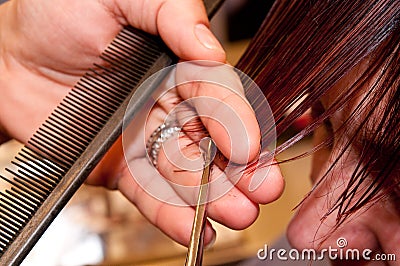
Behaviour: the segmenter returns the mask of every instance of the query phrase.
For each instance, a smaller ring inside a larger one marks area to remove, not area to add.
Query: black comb
[[[100,56],[107,63],[106,67],[95,64],[80,80],[19,152],[4,173],[0,176],[2,184],[9,187],[0,192],[0,265],[19,265],[50,224],[84,181],[102,157],[120,135],[122,131],[122,125],[127,105],[132,100],[129,116],[133,118],[157,87],[162,77],[155,80],[146,88],[140,87],[141,83],[154,73],[176,62],[177,58],[170,53],[159,38],[131,27],[127,25]],[[219,0],[205,0],[205,4],[209,18],[216,12],[223,1]]]

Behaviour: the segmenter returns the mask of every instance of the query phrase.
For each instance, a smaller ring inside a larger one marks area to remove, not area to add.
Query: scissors
[[[206,209],[207,207],[208,193],[211,169],[211,163],[213,159],[213,152],[215,148],[213,141],[209,138],[203,142],[201,146],[205,147],[204,158],[204,166],[200,185],[196,208],[192,229],[190,241],[186,258],[185,266],[197,266],[202,265],[203,252],[204,246],[204,240],[205,226],[207,219],[207,213]]]

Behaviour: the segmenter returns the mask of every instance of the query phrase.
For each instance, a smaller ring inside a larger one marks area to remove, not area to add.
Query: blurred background
[[[165,236],[156,228],[147,222],[131,204],[117,192],[95,187],[83,186],[52,224],[26,259],[23,265],[125,265],[184,265],[186,248],[177,244]],[[293,209],[310,189],[309,175],[311,158],[304,158],[280,165],[286,181],[286,188],[282,197],[274,203],[261,207],[261,213],[256,222],[246,230],[234,231],[214,223],[214,227],[217,231],[217,239],[214,245],[205,252],[204,265],[257,265],[257,251],[267,245],[273,247],[288,247],[285,238],[285,229],[294,211]],[[234,65],[248,45],[249,39],[253,36],[273,1],[228,0],[212,22],[212,28],[226,49],[229,62]],[[20,148],[21,144],[13,140],[0,146],[0,165],[3,170]],[[290,158],[310,149],[311,145],[310,139],[305,139],[278,157],[278,159]],[[298,130],[307,123],[309,117],[305,116],[299,120],[286,137]],[[279,265],[284,262],[262,262],[268,265]],[[307,261],[298,265],[308,265]]]

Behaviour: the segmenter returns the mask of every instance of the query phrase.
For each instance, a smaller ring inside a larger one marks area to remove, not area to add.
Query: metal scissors
[[[204,158],[204,166],[200,185],[196,208],[191,235],[190,242],[186,258],[185,266],[195,266],[202,265],[203,252],[204,246],[204,238],[205,226],[207,219],[207,213],[206,209],[207,207],[208,193],[211,169],[211,163],[213,159],[213,152],[215,148],[213,141],[209,137],[201,146],[205,147]]]

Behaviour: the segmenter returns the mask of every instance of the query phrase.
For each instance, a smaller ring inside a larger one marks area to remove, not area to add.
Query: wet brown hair
[[[351,1],[329,0],[277,0],[244,54],[236,66],[254,80],[262,90],[272,109],[276,123],[277,136],[283,135],[293,122],[314,105],[342,78],[359,63],[368,57],[369,66],[357,80],[344,89],[326,110],[317,116],[306,128],[277,147],[276,153],[283,151],[311,133],[338,110],[342,108],[362,90],[368,89],[361,100],[343,124],[334,134],[337,139],[343,134],[349,135],[335,161],[324,175],[324,178],[348,149],[353,148],[355,143],[360,147],[358,151],[359,161],[345,189],[323,218],[337,210],[337,225],[341,224],[346,218],[368,204],[385,197],[400,198],[399,188],[400,180],[400,88],[399,38],[400,2],[395,0],[357,0]],[[306,97],[294,110],[289,111],[302,97]],[[329,139],[323,145],[333,144],[334,139]],[[372,176],[373,182],[366,182]],[[362,195],[354,200],[357,193]],[[353,125],[350,133],[348,125]]]

